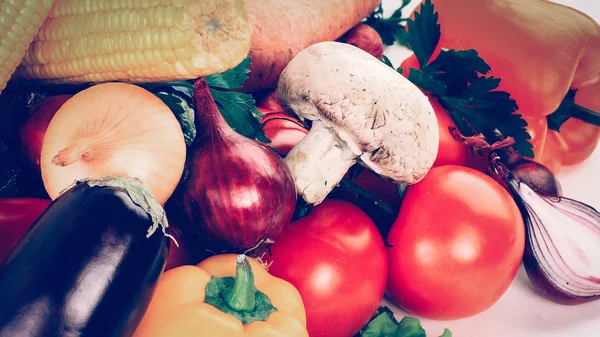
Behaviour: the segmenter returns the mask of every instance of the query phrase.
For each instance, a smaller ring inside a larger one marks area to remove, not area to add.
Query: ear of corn
[[[78,83],[112,81],[151,82],[191,79],[228,70],[241,62],[248,54],[250,47],[251,28],[243,0],[96,0],[92,1],[72,0],[57,0],[48,18],[27,52],[15,74],[16,78],[42,80],[47,83]]]
[[[52,7],[54,0],[0,0],[0,92],[5,88],[8,81],[18,65],[43,23]]]

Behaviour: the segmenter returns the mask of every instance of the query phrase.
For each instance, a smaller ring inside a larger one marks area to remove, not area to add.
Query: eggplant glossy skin
[[[0,337],[130,337],[139,323],[151,299],[157,281],[164,268],[169,248],[169,242],[159,230],[147,239],[146,234],[152,222],[148,214],[133,202],[124,190],[111,187],[91,187],[86,183],[79,183],[53,202],[34,224],[0,267]]]

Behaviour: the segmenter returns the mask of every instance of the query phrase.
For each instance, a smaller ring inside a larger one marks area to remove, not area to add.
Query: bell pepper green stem
[[[600,126],[600,113],[574,103],[571,108],[572,117],[576,118],[584,122],[598,126]]]
[[[574,89],[570,89],[556,111],[547,116],[548,128],[555,131],[560,131],[561,126],[570,118],[575,118],[587,123],[600,126],[600,113],[575,103],[575,96],[578,90]]]
[[[254,282],[254,275],[247,257],[242,254],[237,257],[236,266],[236,274],[234,286],[226,295],[224,299],[227,305],[231,308],[238,311],[250,312],[254,310],[256,306],[256,295],[257,289]]]

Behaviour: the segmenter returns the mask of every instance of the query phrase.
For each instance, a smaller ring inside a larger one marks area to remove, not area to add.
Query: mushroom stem
[[[307,203],[314,205],[320,204],[334,187],[339,183],[346,173],[355,163],[358,155],[353,152],[344,141],[340,139],[335,131],[326,127],[321,121],[314,121],[308,134],[286,156],[285,161],[292,173],[298,192]]]

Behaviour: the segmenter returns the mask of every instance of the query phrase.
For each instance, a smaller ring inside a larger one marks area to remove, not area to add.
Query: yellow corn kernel
[[[243,0],[96,0],[92,2],[77,0],[56,0],[56,3],[18,68],[14,76],[21,79],[40,80],[47,83],[69,83],[74,84],[120,80],[134,82],[150,82],[192,79],[228,70],[241,62],[247,55],[250,49],[251,27]]]
[[[0,0],[0,92],[5,88],[8,81],[14,72],[43,23],[52,7],[54,0]]]

